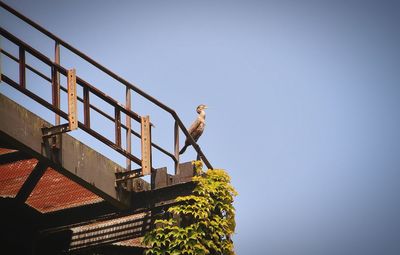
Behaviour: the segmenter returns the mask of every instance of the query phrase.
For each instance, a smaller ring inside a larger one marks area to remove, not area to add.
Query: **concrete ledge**
[[[9,144],[43,161],[54,169],[116,206],[120,208],[131,207],[131,201],[130,196],[127,192],[119,191],[115,188],[115,171],[123,171],[124,168],[69,135],[65,133],[61,135],[60,148],[55,150],[51,148],[50,143],[43,140],[42,135],[42,127],[50,127],[52,125],[0,93],[0,140],[4,143]]]

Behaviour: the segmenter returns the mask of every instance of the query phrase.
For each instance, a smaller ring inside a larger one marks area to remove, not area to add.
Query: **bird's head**
[[[198,106],[196,110],[198,114],[199,113],[200,113],[209,107],[205,106],[207,105],[202,104]]]

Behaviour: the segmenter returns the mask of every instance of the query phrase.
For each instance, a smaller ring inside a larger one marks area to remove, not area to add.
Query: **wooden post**
[[[78,128],[77,109],[77,104],[76,83],[76,73],[75,69],[70,69],[72,70],[68,70],[67,76],[68,90],[68,114],[69,126],[69,130],[75,130]]]
[[[144,116],[146,117],[141,117],[141,141],[142,161],[142,173],[143,175],[147,175],[151,174],[151,140],[150,121],[149,116]]]

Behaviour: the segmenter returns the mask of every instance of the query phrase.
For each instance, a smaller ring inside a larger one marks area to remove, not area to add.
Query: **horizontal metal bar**
[[[50,82],[52,82],[51,78],[48,77],[42,73],[38,71],[29,65],[27,64],[25,64],[26,68],[39,76],[44,79]],[[14,56],[3,49],[0,49],[1,53],[8,57],[16,62],[19,62],[19,59]]]
[[[153,142],[150,144],[156,149],[165,154],[175,161],[176,163],[177,161],[174,155],[155,143]],[[115,119],[106,113],[95,106],[89,103],[89,107],[97,112],[114,123]],[[29,70],[30,70],[44,79],[50,82],[52,81],[51,79],[43,74],[32,67],[28,65],[26,65]],[[1,52],[10,58],[17,62],[18,62],[18,58],[15,57],[6,51],[2,49],[1,48]],[[131,133],[140,139],[141,135],[135,131],[131,129]],[[68,92],[66,88],[60,85],[60,89],[63,91],[67,93]],[[77,99],[84,104],[84,100],[80,97],[78,95]],[[125,129],[126,131],[127,127],[127,126],[122,123],[121,122],[121,127]]]
[[[0,27],[0,34],[24,49],[37,58],[43,62],[51,67],[53,67],[63,75],[67,76],[68,70],[61,66],[53,62],[48,58],[41,53],[36,50],[7,31]],[[128,115],[140,123],[140,117],[138,114],[124,108],[124,106],[95,87],[81,78],[76,76],[77,83],[83,87],[87,87],[90,91],[90,92],[94,94],[118,109],[125,114]]]
[[[32,92],[25,88],[20,87],[17,83],[4,74],[2,74],[2,80],[7,83],[14,88],[18,90],[22,93],[31,98],[48,109],[58,114],[65,119],[69,118],[68,117],[68,114],[56,108],[50,103],[38,96]]]
[[[3,74],[2,76],[2,80],[21,92],[44,106],[50,110],[58,114],[63,118],[66,119],[68,118],[68,114],[54,107],[54,106],[35,94],[28,90],[24,88],[22,88],[16,83],[8,77],[7,76]],[[112,142],[105,137],[101,135],[95,131],[91,129],[86,127],[83,123],[79,122],[78,127],[96,138],[102,142],[115,150],[124,156],[129,158],[134,162],[139,165],[141,165],[141,160],[133,155],[128,153],[124,150],[123,149],[118,147]]]
[[[107,138],[103,136],[97,132],[85,126],[84,123],[79,122],[78,125],[78,127],[96,138],[102,142],[115,150],[124,156],[130,159],[138,165],[141,165],[141,160],[133,155],[128,153],[123,149],[120,147],[118,147],[115,143],[111,141]]]

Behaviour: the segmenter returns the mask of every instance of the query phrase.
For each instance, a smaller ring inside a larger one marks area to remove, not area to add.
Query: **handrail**
[[[203,161],[207,167],[211,169],[213,168],[195,140],[191,136],[187,130],[183,123],[175,111],[161,102],[127,81],[110,70],[100,64],[82,52],[72,46],[63,40],[47,30],[38,24],[6,4],[0,0],[0,6],[15,16],[22,20],[42,33],[55,41],[56,43],[61,45],[77,55],[102,71],[116,80],[125,85],[125,87],[134,91],[151,102],[170,114],[176,122],[177,125],[182,131],[199,156]],[[123,112],[128,115],[135,115],[129,110],[127,110],[121,105],[117,102],[122,109],[119,109]],[[61,67],[47,58],[58,70]],[[102,93],[101,91],[93,87],[93,90]],[[85,81],[77,79],[77,82],[83,82]],[[176,155],[175,157],[175,161],[178,160]],[[131,117],[135,119],[136,115]],[[107,98],[108,96],[103,93]]]

